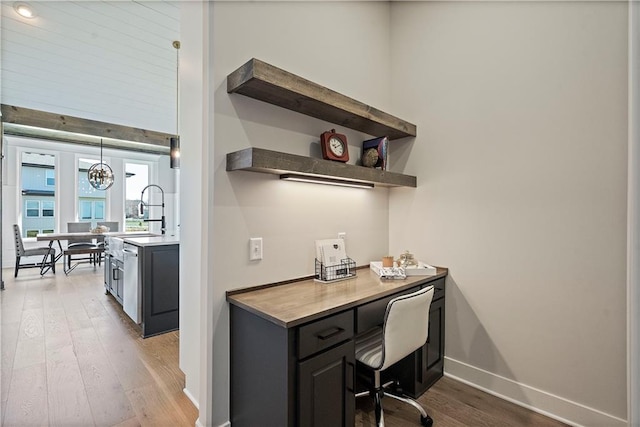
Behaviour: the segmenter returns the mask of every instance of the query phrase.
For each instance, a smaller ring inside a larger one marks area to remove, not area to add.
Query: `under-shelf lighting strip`
[[[280,179],[284,180],[302,182],[321,184],[350,187],[359,188],[369,189],[374,188],[374,184],[370,183],[323,177],[315,176],[310,176],[294,174],[280,174]]]

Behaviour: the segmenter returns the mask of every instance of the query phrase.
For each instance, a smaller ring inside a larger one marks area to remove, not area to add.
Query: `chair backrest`
[[[21,234],[19,226],[16,224],[13,225],[15,244],[16,252],[16,256],[24,256],[25,251]]]
[[[97,222],[97,225],[100,226],[104,226],[108,227],[110,232],[116,232],[120,231],[119,228],[119,222],[115,221],[116,222]]]
[[[67,222],[67,232],[89,232],[91,229],[91,222]],[[70,238],[67,243],[92,243],[92,239],[82,238]]]
[[[379,370],[383,370],[399,361],[425,344],[428,337],[429,311],[435,289],[431,286],[415,292],[394,298],[388,303],[385,314],[383,330],[383,341],[382,366]]]

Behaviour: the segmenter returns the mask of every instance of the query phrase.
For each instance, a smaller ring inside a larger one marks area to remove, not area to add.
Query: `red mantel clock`
[[[347,162],[349,158],[347,139],[345,135],[336,133],[334,128],[329,131],[321,133],[320,143],[324,160],[325,159],[343,162]]]

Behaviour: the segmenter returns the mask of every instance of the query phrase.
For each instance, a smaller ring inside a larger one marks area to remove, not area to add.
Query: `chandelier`
[[[103,142],[101,137],[100,144],[100,162],[92,165],[88,170],[88,178],[90,185],[94,188],[98,190],[106,190],[112,186],[114,182],[114,175],[112,170],[109,165],[103,162],[102,152],[103,146]]]

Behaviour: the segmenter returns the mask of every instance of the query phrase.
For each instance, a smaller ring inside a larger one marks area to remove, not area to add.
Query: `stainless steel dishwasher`
[[[140,324],[142,320],[141,306],[142,302],[141,289],[141,284],[139,278],[138,246],[133,245],[125,242],[123,246],[124,262],[123,298],[123,310],[128,316],[138,324]]]

